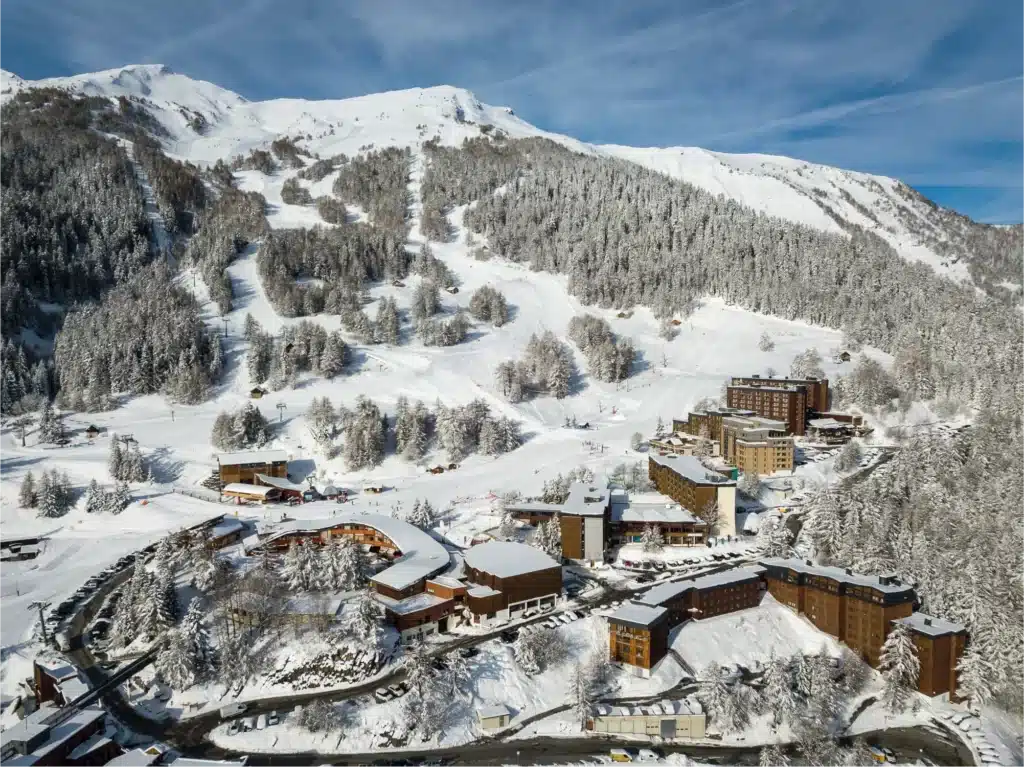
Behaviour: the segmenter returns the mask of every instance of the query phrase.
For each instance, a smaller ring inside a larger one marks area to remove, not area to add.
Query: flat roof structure
[[[705,467],[697,457],[692,456],[670,455],[662,456],[655,454],[649,454],[649,459],[657,464],[671,469],[691,482],[698,485],[735,486],[736,481]]]
[[[512,716],[512,712],[507,706],[500,704],[491,704],[479,707],[477,710],[479,718],[490,718],[502,716]]]
[[[308,491],[309,487],[291,482],[286,478],[279,478],[257,473],[256,476],[262,484],[274,487],[283,490],[288,490],[302,492]]]
[[[909,616],[893,620],[892,623],[899,623],[907,626],[918,633],[934,637],[967,632],[965,626],[940,618],[931,616],[920,612],[915,612]]]
[[[346,511],[327,518],[312,520],[292,520],[266,528],[266,537],[261,540],[261,545],[294,533],[314,533],[348,524],[363,526],[374,529],[390,540],[401,553],[401,557],[388,567],[375,575],[369,580],[397,590],[402,590],[449,567],[451,558],[446,548],[425,531],[403,520],[383,515],[353,511]]]
[[[665,583],[654,587],[643,594],[638,601],[648,606],[660,606],[691,589],[701,591],[712,588],[743,582],[760,577],[765,572],[765,568],[755,565],[751,565],[721,572],[700,576],[682,581]]]
[[[394,614],[401,615],[413,613],[443,604],[451,600],[425,592],[398,600],[379,594],[374,594],[374,598]]]
[[[792,558],[785,559],[775,558],[760,559],[760,564],[766,567],[774,567],[787,568],[799,573],[827,578],[845,584],[870,588],[883,593],[896,594],[914,590],[911,585],[900,582],[893,576],[868,575],[855,573],[839,567],[816,565],[809,561]]]
[[[621,502],[617,501],[613,502],[611,512],[611,519],[613,523],[624,522],[660,524],[688,524],[703,525],[707,524],[679,505],[666,498],[666,502],[661,504],[651,503],[636,503],[632,501]]]
[[[246,465],[264,463],[288,462],[288,455],[285,450],[277,449],[269,450],[241,451],[221,453],[217,455],[218,464],[223,466],[228,465]]]
[[[272,493],[277,490],[277,488],[266,486],[241,483],[229,483],[222,488],[221,492],[226,495],[239,494],[266,498]]]
[[[607,617],[609,621],[626,624],[643,628],[649,627],[664,618],[668,612],[666,608],[658,606],[653,606],[631,601],[623,604],[612,614]]]
[[[508,578],[527,574],[560,566],[559,563],[543,552],[531,546],[519,543],[499,541],[493,541],[471,547],[462,553],[468,567],[487,573],[499,578]]]
[[[565,503],[561,504],[538,502],[526,502],[510,504],[507,509],[513,512],[550,514],[557,513],[569,516],[602,517],[609,506],[610,492],[607,481],[596,481],[592,483],[585,483],[575,482],[570,485],[568,495]]]

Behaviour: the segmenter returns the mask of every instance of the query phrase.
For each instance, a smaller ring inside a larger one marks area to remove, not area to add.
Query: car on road
[[[613,762],[627,763],[633,761],[632,755],[625,749],[611,749],[609,754]]]
[[[868,749],[871,754],[872,758],[876,763],[883,764],[897,764],[897,759],[895,754],[891,749],[875,745],[869,745]]]

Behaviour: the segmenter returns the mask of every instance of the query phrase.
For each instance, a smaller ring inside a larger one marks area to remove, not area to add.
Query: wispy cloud
[[[1021,189],[1022,75],[1024,6],[1012,2],[966,3],[961,0],[852,0],[840,4],[808,0],[610,0],[597,7],[591,0],[519,0],[513,4],[489,0],[349,0],[338,4],[307,0],[183,0],[161,5],[120,0],[5,0],[0,64],[24,76],[35,77],[113,67],[138,61],[166,63],[178,71],[212,81],[255,99],[282,96],[336,98],[387,89],[446,83],[472,88],[486,102],[512,105],[520,115],[542,127],[592,141],[639,145],[700,145],[724,151],[785,153],[815,161],[895,176],[933,189],[979,217],[1024,204]]]

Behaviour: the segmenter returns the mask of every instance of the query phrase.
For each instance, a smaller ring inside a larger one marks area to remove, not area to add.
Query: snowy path
[[[135,158],[135,152],[134,143],[120,138],[119,142],[125,149],[132,164],[137,181],[143,194],[145,213],[158,250],[165,258],[172,271],[176,266],[173,255],[169,236],[166,230],[166,224],[159,210],[154,191],[145,170]]]

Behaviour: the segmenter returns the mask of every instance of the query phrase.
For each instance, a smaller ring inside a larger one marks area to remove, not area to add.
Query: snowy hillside
[[[288,136],[313,153],[326,157],[344,153],[350,156],[385,146],[416,147],[435,136],[445,145],[460,144],[465,138],[501,132],[511,138],[545,137],[582,153],[623,159],[679,179],[772,216],[833,232],[843,232],[839,221],[860,226],[881,236],[907,260],[920,261],[955,279],[969,279],[967,265],[957,241],[966,220],[938,208],[899,181],[775,156],[726,154],[695,148],[640,148],[586,144],[566,136],[545,132],[516,117],[510,108],[484,105],[469,91],[449,86],[410,89],[341,100],[309,101],[289,98],[254,103],[208,82],[197,81],[158,65],[139,65],[72,77],[28,81],[2,71],[2,99],[29,87],[62,87],[91,96],[126,97],[139,101],[167,129],[166,148],[172,155],[204,165],[266,147],[275,139]],[[940,252],[942,244],[952,242],[952,252]]]

